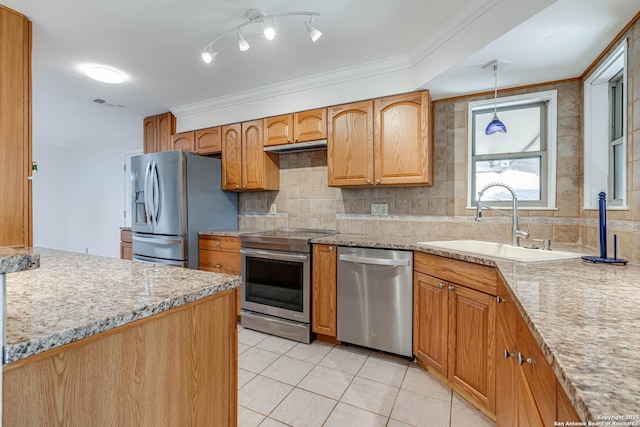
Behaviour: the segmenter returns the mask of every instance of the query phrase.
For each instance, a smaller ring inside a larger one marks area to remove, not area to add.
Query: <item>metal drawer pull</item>
[[[400,260],[390,259],[376,258],[364,257],[352,255],[341,254],[339,257],[339,261],[344,261],[363,264],[377,265],[390,266],[406,266],[410,265],[410,260]]]
[[[453,285],[449,285],[448,288],[449,291],[454,291],[454,289],[455,289]]]
[[[135,241],[142,242],[158,244],[167,245],[172,245],[181,244],[183,240],[177,239],[169,239],[153,238],[143,237],[135,235],[131,238]]]
[[[221,268],[221,264],[216,264],[216,268],[220,269]]]
[[[513,353],[508,352],[508,350],[506,349],[503,350],[503,355],[505,359],[508,359],[510,357],[514,357],[515,359],[515,354]]]
[[[502,302],[506,302],[506,299],[499,297],[501,296],[496,296],[496,300],[498,304]]]
[[[440,282],[438,285],[439,290],[440,289],[443,289],[444,287],[444,283]]]
[[[518,352],[517,360],[519,365],[521,365],[526,362],[527,363],[531,365],[532,365],[533,361],[532,358],[526,358],[521,354],[523,353]]]

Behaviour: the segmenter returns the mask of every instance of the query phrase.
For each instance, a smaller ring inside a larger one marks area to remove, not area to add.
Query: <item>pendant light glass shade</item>
[[[239,28],[237,31],[239,47],[240,51],[247,51],[250,47],[249,43],[246,41],[241,32]]]
[[[499,66],[498,59],[493,63],[494,79],[494,115],[491,121],[487,126],[485,130],[485,135],[491,135],[499,132],[503,133],[507,133],[507,129],[503,122],[500,121],[497,115],[497,74]]]

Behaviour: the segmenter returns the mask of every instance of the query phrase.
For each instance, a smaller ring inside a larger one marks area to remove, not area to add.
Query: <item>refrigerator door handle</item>
[[[133,235],[132,240],[140,242],[151,243],[159,245],[178,245],[182,243],[182,239],[162,238],[155,237],[155,238],[139,236],[137,235]]]
[[[153,193],[154,215],[154,219],[155,225],[158,225],[158,218],[160,198],[159,189],[159,180],[157,167],[157,163],[155,160],[152,168],[153,178],[153,186],[154,190]]]
[[[147,223],[151,223],[151,215],[149,197],[150,197],[149,190],[149,179],[151,171],[151,163],[147,163],[147,166],[145,170],[144,191],[144,202],[145,212]]]

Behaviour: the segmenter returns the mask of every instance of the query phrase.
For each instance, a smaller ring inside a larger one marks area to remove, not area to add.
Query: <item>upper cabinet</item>
[[[377,185],[400,186],[433,184],[433,147],[431,101],[428,91],[423,91],[328,108],[328,181],[330,186],[345,187]]]
[[[328,108],[328,148],[327,153],[328,175],[328,186],[364,186],[373,184],[373,101],[365,101]]]
[[[283,145],[283,144],[321,140],[327,138],[327,109],[323,108],[319,109],[272,117],[264,119],[264,146]]]
[[[222,127],[216,127],[198,130],[195,131],[195,149],[196,153],[204,155],[209,154],[220,154],[222,150]]]
[[[171,135],[171,140],[170,149],[173,150],[195,151],[195,131],[187,132]]]
[[[263,152],[263,120],[255,120],[238,124],[222,126],[222,169],[223,181],[222,186],[224,190],[238,191],[253,190],[279,190],[279,159],[276,154]]]
[[[32,246],[32,226],[31,182],[29,178],[32,165],[31,146],[31,23],[22,15],[0,5],[0,59],[0,111],[2,115],[0,121],[0,191],[2,203],[0,205],[0,246],[12,247],[16,248]]]
[[[144,153],[151,153],[171,150],[171,137],[175,134],[176,124],[176,120],[172,113],[170,112],[145,118],[143,123],[144,139]]]
[[[375,183],[385,185],[433,185],[433,157],[431,99],[428,91],[423,91],[378,99],[374,100],[374,165]]]

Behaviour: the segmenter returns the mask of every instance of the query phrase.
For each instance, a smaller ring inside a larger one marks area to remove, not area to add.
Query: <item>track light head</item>
[[[202,52],[201,57],[204,63],[209,64],[210,64],[217,54],[217,52],[211,52],[210,50],[206,50]]]
[[[313,16],[312,15],[309,21],[304,21],[305,26],[308,32],[311,39],[314,43],[321,37],[322,33],[316,28],[312,25],[313,20]]]
[[[276,34],[276,30],[275,23],[276,19],[275,16],[272,20],[271,25],[267,24],[264,30],[264,35],[266,39],[271,40],[269,41],[274,40]]]
[[[248,42],[246,41],[241,32],[239,28],[237,31],[238,38],[238,42],[240,51],[244,51],[242,52],[249,50],[250,46]]]

